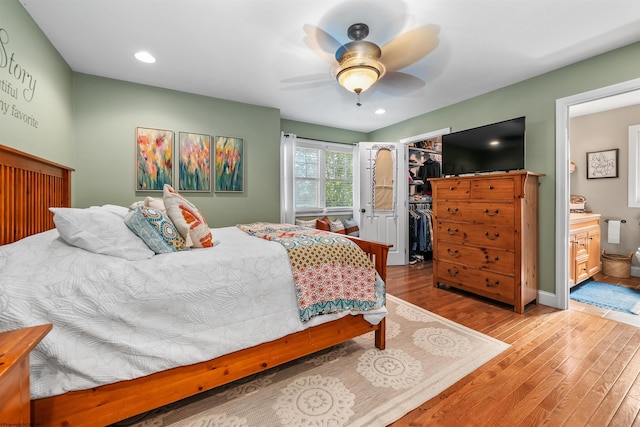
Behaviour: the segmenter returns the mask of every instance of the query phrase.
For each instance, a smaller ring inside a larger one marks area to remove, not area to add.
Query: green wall
[[[395,140],[451,126],[452,132],[515,117],[526,116],[526,169],[547,175],[541,179],[539,216],[540,232],[539,249],[540,271],[540,289],[555,294],[555,188],[556,184],[555,159],[556,142],[555,137],[555,103],[557,99],[640,77],[640,42],[572,65],[471,99],[370,133],[368,137],[370,141]]]
[[[279,110],[223,100],[82,74],[75,72],[73,93],[76,110],[74,124],[77,156],[74,205],[80,207],[109,203],[127,206],[136,200],[140,200],[146,196],[161,197],[162,192],[135,192],[135,131],[137,126],[170,130],[174,132],[174,141],[178,140],[179,131],[242,138],[244,142],[245,170],[244,192],[240,193],[184,193],[204,214],[210,226],[219,227],[260,220],[275,222],[279,221],[279,165],[280,119]]]
[[[368,136],[366,133],[335,128],[324,126],[305,123],[282,119],[281,122],[281,128],[283,132],[296,134],[299,137],[310,139],[324,140],[325,141],[352,144],[364,141],[369,141]]]
[[[0,144],[8,146],[63,164],[72,166],[74,161],[72,90],[72,71],[60,56],[23,8],[17,0],[1,0],[0,5]]]

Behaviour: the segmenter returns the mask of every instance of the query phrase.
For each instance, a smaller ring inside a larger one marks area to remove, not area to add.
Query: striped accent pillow
[[[346,234],[350,236],[359,237],[359,229],[358,225],[354,219],[355,218],[349,218],[351,219],[343,220],[343,222]]]
[[[314,229],[316,228],[316,219],[308,220],[302,220],[296,219],[295,221],[295,225]]]
[[[335,221],[330,221],[330,231],[334,233],[342,234],[346,234],[345,227],[343,223],[340,219],[336,219]]]

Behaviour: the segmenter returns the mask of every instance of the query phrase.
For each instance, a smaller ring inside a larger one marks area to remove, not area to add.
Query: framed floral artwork
[[[234,137],[216,136],[215,141],[215,192],[243,192],[244,188],[244,148],[243,139]]]
[[[179,132],[179,139],[178,166],[178,191],[211,192],[211,135],[193,133]]]
[[[136,127],[136,191],[162,191],[165,184],[173,185],[172,179],[173,173],[173,156],[174,135],[173,131],[152,128]]]

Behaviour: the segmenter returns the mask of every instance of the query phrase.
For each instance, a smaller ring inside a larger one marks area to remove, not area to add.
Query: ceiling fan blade
[[[438,34],[440,30],[440,26],[429,24],[409,31],[395,38],[381,47],[382,53],[381,60],[388,71],[395,71],[406,67],[416,62],[430,53],[438,46],[439,42]]]
[[[341,45],[335,38],[325,31],[318,27],[308,24],[306,24],[302,27],[306,34],[303,40],[305,44],[321,58],[330,64],[336,64],[335,53]]]
[[[334,83],[334,81],[328,73],[319,73],[310,75],[294,77],[281,80],[281,82],[283,85],[282,90],[300,90],[309,89],[327,86]]]
[[[426,83],[421,79],[406,73],[398,72],[388,72],[372,88],[376,90],[393,96],[405,96],[424,87]]]

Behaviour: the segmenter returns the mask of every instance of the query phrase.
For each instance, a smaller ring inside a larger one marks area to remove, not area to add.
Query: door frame
[[[568,237],[569,233],[569,173],[570,151],[569,111],[570,107],[586,102],[591,101],[640,89],[640,78],[620,83],[577,94],[556,100],[556,194],[555,209],[556,237],[555,294],[539,290],[539,297],[540,303],[561,309],[568,309],[569,305]]]

